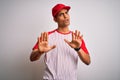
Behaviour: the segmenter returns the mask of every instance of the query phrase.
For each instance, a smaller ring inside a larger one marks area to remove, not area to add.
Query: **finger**
[[[79,31],[77,30],[76,38],[78,39],[79,37]]]
[[[80,37],[81,41],[83,39],[83,35],[81,35]]]
[[[55,45],[51,46],[50,47],[50,48],[47,52],[55,48],[57,46]]]
[[[45,32],[44,35],[44,41],[47,41],[47,32]]]
[[[70,41],[69,41],[65,39],[64,40],[65,42],[70,45]]]
[[[48,41],[48,32],[46,35],[46,41]]]
[[[45,41],[46,37],[45,38],[46,35],[44,31],[43,36],[43,41]]]
[[[39,37],[37,39],[38,41],[38,45],[40,41],[39,42]]]
[[[38,39],[38,45],[40,42],[40,37],[36,38]]]
[[[57,45],[54,45],[50,47],[52,48],[50,49],[54,49],[56,46]]]
[[[41,33],[41,43],[43,40],[43,33]]]
[[[77,39],[77,30],[75,30],[75,39]]]
[[[78,31],[78,39],[80,36],[80,31]]]
[[[75,40],[75,35],[73,31],[72,34],[72,40]]]

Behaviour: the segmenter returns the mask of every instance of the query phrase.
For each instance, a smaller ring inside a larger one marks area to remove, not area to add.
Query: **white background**
[[[44,64],[42,63],[42,59],[34,62],[30,62],[29,57],[33,47],[37,40],[37,38],[40,34],[42,32],[46,31],[50,31],[57,28],[57,25],[53,20],[51,13],[51,9],[55,4],[59,3],[63,3],[72,7],[69,13],[71,17],[71,22],[70,29],[73,30],[79,30],[83,34],[86,45],[90,53],[91,59],[91,64],[88,66],[84,64],[79,60],[78,67],[78,80],[120,80],[120,57],[120,24],[120,0],[0,0],[0,80],[41,80],[42,72],[43,74]]]

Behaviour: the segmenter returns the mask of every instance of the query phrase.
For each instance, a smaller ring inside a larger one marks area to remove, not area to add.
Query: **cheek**
[[[61,17],[57,20],[60,22],[64,21],[64,19],[65,18]]]

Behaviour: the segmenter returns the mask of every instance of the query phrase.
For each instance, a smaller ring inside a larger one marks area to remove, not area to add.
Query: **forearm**
[[[37,50],[33,50],[30,56],[30,61],[35,61],[39,59],[42,54],[43,53],[41,53]]]
[[[89,65],[91,61],[90,62],[90,58],[89,54],[86,53],[81,49],[77,52],[81,60],[87,65]]]

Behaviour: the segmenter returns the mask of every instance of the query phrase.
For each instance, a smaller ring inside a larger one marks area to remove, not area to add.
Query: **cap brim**
[[[63,9],[67,9],[69,11],[71,7],[70,6],[66,6],[64,7],[59,9],[54,15],[54,17]]]

